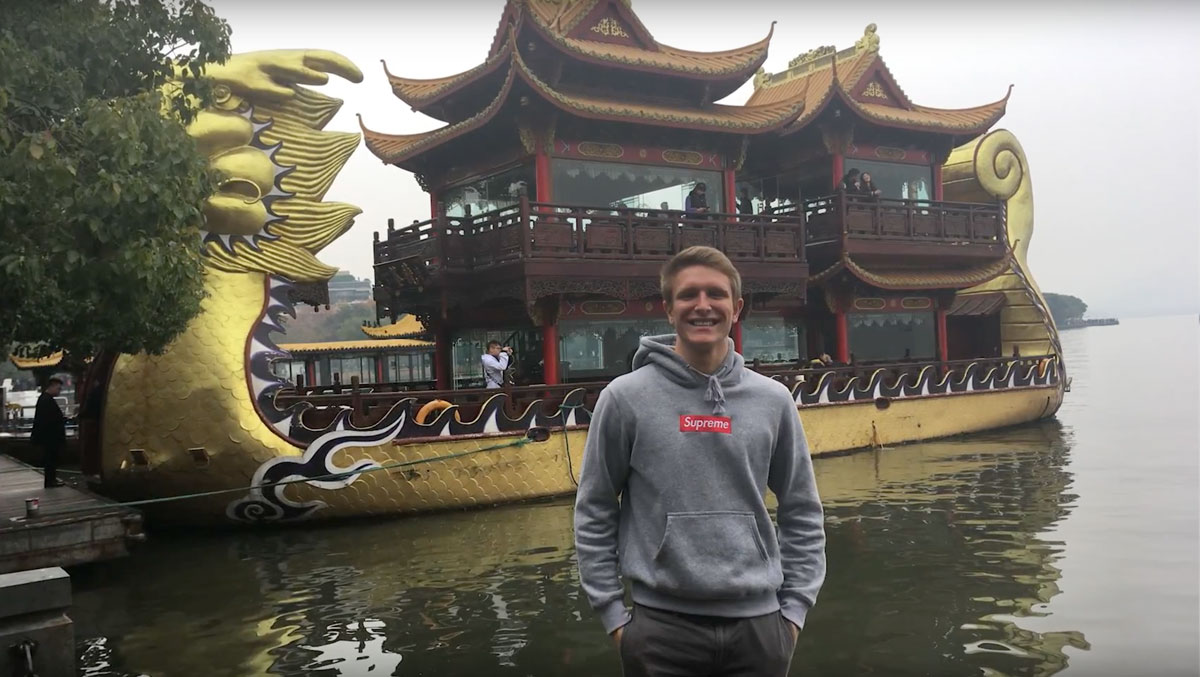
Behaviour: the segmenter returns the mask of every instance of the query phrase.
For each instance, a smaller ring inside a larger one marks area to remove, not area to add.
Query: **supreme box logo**
[[[681,415],[679,421],[679,428],[680,432],[701,432],[731,434],[732,430],[732,423],[729,417],[711,416]]]

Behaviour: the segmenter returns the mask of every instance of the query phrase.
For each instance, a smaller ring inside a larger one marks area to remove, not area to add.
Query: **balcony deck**
[[[720,248],[739,268],[749,290],[786,291],[803,297],[808,271],[805,259],[803,214],[760,215],[751,217],[718,213],[698,215],[672,211],[580,206],[522,201],[515,205],[469,217],[441,217],[388,230],[386,239],[375,241],[375,264],[380,295],[409,312],[414,304],[429,304],[427,290],[451,290],[459,295],[526,282],[537,282],[540,291],[561,284],[564,291],[580,291],[588,280],[624,285],[632,298],[655,293],[660,266],[675,254],[695,244]],[[603,283],[596,283],[595,290],[608,293]]]
[[[954,264],[998,259],[1006,254],[1007,247],[1004,211],[1002,205],[936,201],[916,201],[865,197],[840,194],[804,201],[803,208],[807,229],[808,253],[815,262],[836,258],[842,253],[887,260],[916,259]]]
[[[523,201],[519,204],[470,217],[441,217],[390,230],[386,239],[375,244],[376,266],[417,256],[432,269],[451,271],[478,271],[518,261],[539,262],[652,262],[657,265],[689,246],[704,245],[719,248],[737,263],[804,263],[803,216],[794,214],[753,217],[714,213],[701,217],[683,212],[604,208]]]

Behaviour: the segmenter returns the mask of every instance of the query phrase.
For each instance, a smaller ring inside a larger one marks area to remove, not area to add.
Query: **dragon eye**
[[[230,193],[244,197],[247,204],[256,202],[261,200],[262,192],[257,184],[248,180],[236,178],[232,178],[221,182],[219,187],[219,191],[225,193]]]

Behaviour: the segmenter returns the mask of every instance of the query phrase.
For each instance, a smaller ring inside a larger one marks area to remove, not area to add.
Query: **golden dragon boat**
[[[358,208],[322,199],[361,139],[357,133],[323,131],[343,103],[311,89],[331,73],[359,82],[361,71],[337,53],[299,50],[240,54],[208,70],[219,96],[189,129],[226,180],[205,206],[206,299],[201,313],[163,355],[102,356],[92,361],[85,388],[103,393],[100,424],[81,433],[86,463],[109,495],[143,504],[158,523],[281,523],[488,506],[574,493],[587,433],[588,411],[606,380],[571,374],[561,355],[571,309],[598,303],[618,314],[655,310],[656,269],[677,249],[712,238],[743,271],[751,315],[769,323],[808,322],[807,346],[774,363],[747,354],[747,363],[790,386],[814,456],[1012,426],[1054,415],[1068,383],[1057,331],[1026,261],[1035,222],[1028,159],[1013,133],[990,129],[1008,101],[963,111],[941,111],[909,102],[881,60],[873,24],[853,48],[811,50],[778,75],[761,72],[767,42],[708,56],[655,43],[625,3],[576,1],[509,0],[490,58],[481,68],[435,82],[389,76],[397,96],[426,106],[448,125],[421,136],[366,133],[368,148],[387,163],[413,170],[434,195],[432,219],[376,237],[376,300],[385,316],[413,312],[436,338],[436,381],[426,390],[353,383],[336,390],[299,386],[276,375],[286,314],[337,271],[315,255],[351,227]],[[454,388],[451,347],[455,331],[478,330],[494,320],[470,303],[515,306],[540,346],[540,380],[499,390]],[[571,172],[617,171],[636,177],[655,162],[653,175],[675,181],[672,196],[712,173],[714,210],[701,219],[654,203],[608,200],[596,208],[567,205]],[[448,197],[464,179],[464,143],[500,138],[507,129],[505,152],[471,155],[491,168],[523,157],[535,185],[518,182],[509,202],[473,213]],[[855,335],[895,316],[936,324],[936,355],[871,362],[853,356]],[[898,196],[860,200],[828,191],[849,166],[875,167],[883,178],[899,152],[919,171]],[[600,100],[607,87],[582,97],[561,83],[611,70],[640,88],[679,84],[675,106]],[[821,164],[822,195],[787,199],[762,187],[784,152]],[[707,104],[753,75],[757,89],[745,107]],[[760,192],[749,212],[732,213],[742,177]],[[839,366],[810,367],[803,349],[835,352]],[[745,319],[734,328],[737,348],[746,352],[754,327]],[[586,141],[586,134],[611,140],[613,128],[635,131],[624,142]],[[650,147],[644,130],[679,148]],[[602,164],[623,157],[640,160],[614,169]]]

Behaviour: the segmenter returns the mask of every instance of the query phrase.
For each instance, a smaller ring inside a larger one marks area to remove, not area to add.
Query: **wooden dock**
[[[63,567],[126,556],[128,542],[143,540],[141,515],[135,510],[119,506],[114,502],[84,489],[68,486],[45,489],[41,471],[8,456],[0,455],[0,574],[44,567]],[[40,516],[27,520],[25,500],[36,497],[40,504]]]

